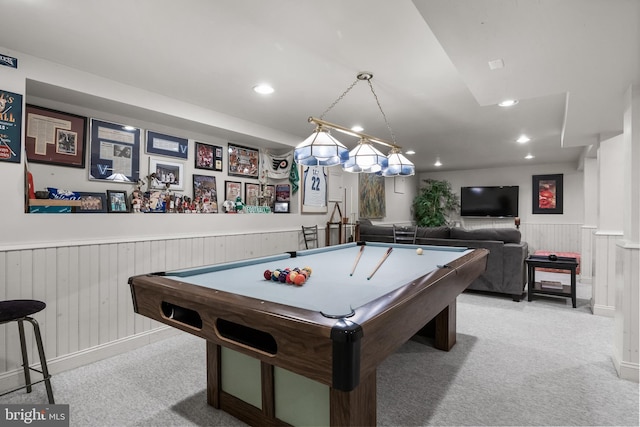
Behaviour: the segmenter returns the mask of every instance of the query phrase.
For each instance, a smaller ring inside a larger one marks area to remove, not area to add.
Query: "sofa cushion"
[[[450,238],[454,239],[471,240],[480,240],[501,241],[505,243],[520,243],[521,238],[521,234],[519,230],[510,228],[488,228],[484,229],[468,230],[461,228],[452,228],[450,231]]]
[[[417,231],[416,238],[450,238],[450,232],[449,227],[443,226],[438,227],[419,227]]]

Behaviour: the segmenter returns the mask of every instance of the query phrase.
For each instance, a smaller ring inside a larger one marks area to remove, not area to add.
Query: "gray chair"
[[[26,388],[28,394],[32,391],[32,386],[41,382],[45,383],[49,404],[55,404],[50,380],[51,376],[48,371],[39,325],[30,315],[34,314],[43,310],[46,306],[45,302],[34,300],[8,300],[4,301],[0,301],[0,324],[16,321],[18,323],[20,342],[25,380],[25,385],[0,394],[2,396]],[[33,328],[39,355],[41,370],[30,367],[28,359],[27,348],[23,321],[30,322]],[[32,383],[31,378],[30,371],[34,371],[42,374],[43,379]]]
[[[393,229],[394,243],[409,244],[416,244],[417,226],[399,226],[393,225]]]
[[[306,249],[315,248],[319,247],[318,240],[318,225],[312,226],[302,226],[302,231]]]

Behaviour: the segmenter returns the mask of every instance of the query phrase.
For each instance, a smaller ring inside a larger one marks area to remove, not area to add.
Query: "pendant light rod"
[[[365,133],[355,131],[351,129],[317,118],[313,117],[309,117],[308,122],[327,128],[336,130],[352,136],[368,140],[368,141],[382,145],[392,148],[401,149],[401,147],[393,143],[380,138],[365,134]]]

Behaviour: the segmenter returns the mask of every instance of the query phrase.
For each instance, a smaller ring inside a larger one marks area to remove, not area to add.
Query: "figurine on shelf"
[[[236,212],[240,212],[243,210],[244,204],[240,196],[237,196],[235,202],[235,208]]]
[[[235,213],[235,202],[230,200],[225,200],[222,205],[225,213]]]
[[[137,189],[132,191],[131,196],[131,202],[132,212],[135,213],[140,213],[142,208],[142,200],[143,198],[141,190],[139,188]]]

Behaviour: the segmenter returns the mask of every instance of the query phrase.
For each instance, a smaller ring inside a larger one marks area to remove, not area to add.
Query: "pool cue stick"
[[[350,274],[351,277],[354,273],[357,265],[364,250],[365,246],[363,244],[360,248],[360,251],[359,251],[354,263],[352,271]]]
[[[386,260],[393,249],[392,247],[389,247],[387,251],[373,271],[367,279],[368,280],[370,280],[379,268],[384,262]]]

